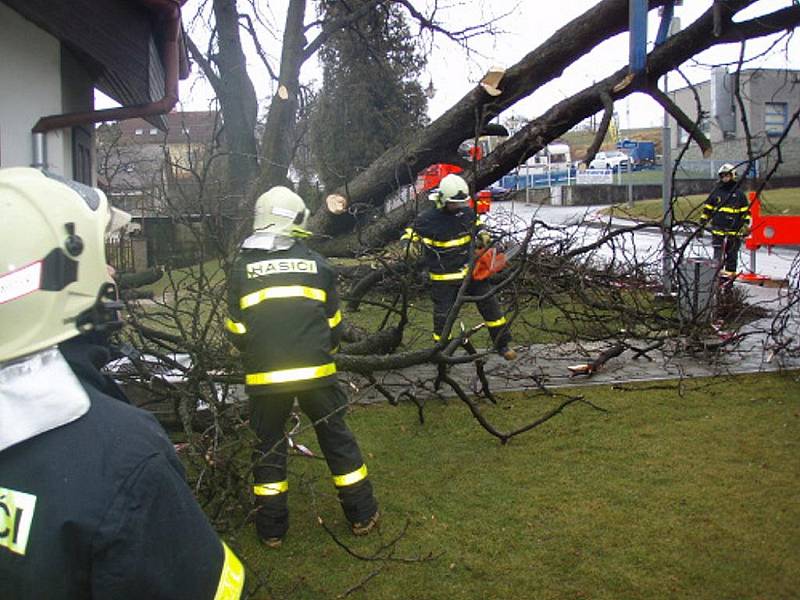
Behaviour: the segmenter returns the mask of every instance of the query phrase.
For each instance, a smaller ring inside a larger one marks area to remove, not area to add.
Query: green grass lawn
[[[762,213],[767,214],[789,214],[796,215],[800,214],[800,188],[784,188],[765,191],[762,195]],[[640,220],[660,220],[663,214],[662,199],[635,202],[632,208],[625,204],[619,204],[603,210],[603,214],[624,218]],[[676,220],[698,220],[707,194],[682,197],[678,198],[674,207]]]
[[[607,413],[576,403],[555,419],[503,446],[481,429],[460,401],[427,401],[425,425],[420,425],[414,405],[356,407],[349,418],[364,452],[384,516],[380,531],[365,538],[354,538],[346,527],[323,462],[297,457],[290,458],[291,529],[281,550],[262,549],[249,526],[224,535],[248,563],[251,580],[267,581],[255,598],[319,599],[338,598],[387,599],[515,599],[796,598],[800,584],[800,384],[796,373],[685,381],[683,386],[662,383],[623,390],[600,386],[576,390]],[[502,397],[499,406],[483,405],[484,414],[499,426],[510,428],[538,417],[559,401],[542,395],[515,394]],[[357,554],[383,556],[385,560],[357,560],[334,542],[317,521],[318,517]],[[316,450],[314,436],[305,431],[300,440]]]

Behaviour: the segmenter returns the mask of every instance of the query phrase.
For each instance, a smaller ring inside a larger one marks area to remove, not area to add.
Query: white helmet
[[[465,180],[458,175],[450,173],[441,179],[439,186],[439,192],[441,195],[441,201],[445,203],[466,203],[470,200],[469,193],[469,188]]]
[[[736,176],[736,169],[734,165],[730,163],[723,163],[718,170],[718,176],[722,177],[721,176],[725,174],[730,174],[734,179]]]
[[[281,186],[275,186],[256,199],[253,229],[256,234],[261,232],[292,237],[304,237],[309,234],[304,228],[310,214],[301,197],[287,187]]]
[[[74,182],[61,179],[36,169],[19,167],[0,170],[0,261],[0,363],[38,351],[85,332],[115,321],[118,303],[106,303],[103,299],[115,300],[115,289],[107,268],[105,253],[105,236],[114,212],[102,191]],[[115,217],[114,222],[125,221]]]

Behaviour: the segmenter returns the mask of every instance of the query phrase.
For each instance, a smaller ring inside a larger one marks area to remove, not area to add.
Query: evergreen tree
[[[323,86],[316,104],[311,131],[311,145],[320,178],[328,190],[333,190],[351,179],[387,149],[426,124],[427,100],[417,78],[426,63],[418,49],[401,10],[391,2],[386,2],[371,10],[363,17],[333,35],[321,50],[320,57],[323,67]],[[323,0],[320,10],[325,19],[337,19],[358,10],[365,0]]]

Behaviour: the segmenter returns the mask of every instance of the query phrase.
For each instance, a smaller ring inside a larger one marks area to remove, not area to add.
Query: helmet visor
[[[464,191],[460,191],[455,194],[451,196],[446,199],[447,202],[453,202],[460,203],[465,202],[469,199],[469,195],[463,192]]]

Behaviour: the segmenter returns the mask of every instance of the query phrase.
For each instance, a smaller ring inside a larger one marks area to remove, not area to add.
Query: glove
[[[476,238],[476,248],[484,248],[488,247],[491,243],[491,235],[485,231],[481,231]]]

